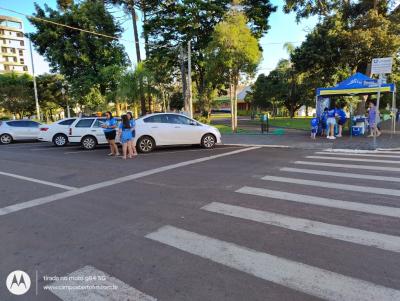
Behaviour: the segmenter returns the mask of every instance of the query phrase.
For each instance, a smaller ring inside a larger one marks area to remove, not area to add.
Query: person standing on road
[[[118,135],[120,136],[120,140],[122,145],[122,149],[123,155],[122,159],[127,159],[127,153],[129,158],[133,158],[133,150],[131,146],[132,139],[132,130],[130,120],[129,120],[127,115],[126,114],[121,117],[122,120],[119,126]]]
[[[327,124],[328,128],[327,139],[336,139],[335,134],[336,119],[335,118],[336,114],[336,110],[333,108],[327,111]]]
[[[327,128],[327,120],[328,110],[329,112],[328,108],[325,108],[323,113],[321,115],[321,135],[322,137],[326,136],[328,131]]]
[[[336,109],[336,113],[338,116],[338,135],[335,137],[342,137],[342,134],[343,128],[347,120],[347,117],[345,112],[342,107],[338,104],[337,103]]]
[[[369,106],[368,121],[370,129],[370,134],[368,137],[380,136],[381,134],[377,126],[378,124],[378,118],[380,121],[380,117],[378,116],[379,112],[377,110],[375,105],[373,101],[370,101]]]
[[[317,135],[319,121],[317,117],[316,119],[316,114],[314,113],[310,123],[311,123],[311,137],[314,141],[316,138],[316,133]]]
[[[132,138],[130,142],[133,154],[133,156],[137,156],[137,153],[135,143],[136,126],[135,119],[133,117],[132,112],[127,112],[127,114],[126,114],[131,126],[132,132]]]
[[[109,110],[105,115],[106,115],[106,122],[102,124],[102,127],[106,138],[109,144],[111,152],[107,155],[110,156],[120,156],[119,152],[118,147],[115,142],[116,135],[117,121],[115,118],[113,118],[112,114]]]

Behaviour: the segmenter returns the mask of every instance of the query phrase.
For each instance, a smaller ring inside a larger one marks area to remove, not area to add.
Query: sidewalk
[[[347,136],[333,140],[329,140],[318,136],[316,140],[311,140],[308,132],[303,131],[299,131],[295,134],[293,133],[280,135],[262,134],[226,134],[222,135],[222,140],[223,144],[258,145],[274,147],[284,147],[304,149],[343,149],[364,150],[387,149],[400,149],[400,135],[392,135],[385,133],[376,139],[376,147],[373,142],[373,138],[363,137],[365,136],[351,137]]]

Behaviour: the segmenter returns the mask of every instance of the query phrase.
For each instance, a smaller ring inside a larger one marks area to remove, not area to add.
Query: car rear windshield
[[[83,119],[79,121],[78,121],[76,125],[75,126],[75,127],[80,128],[87,128],[91,127],[92,123],[93,123],[94,119]]]
[[[59,122],[59,125],[70,125],[77,119],[70,119],[66,120]]]

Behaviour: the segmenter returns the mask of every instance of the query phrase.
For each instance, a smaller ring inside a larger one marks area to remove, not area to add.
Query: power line
[[[88,30],[68,25],[60,23],[45,19],[29,15],[10,9],[5,8],[0,6],[0,9],[17,14],[21,15],[27,18],[28,19],[32,19],[43,22],[71,29],[91,34],[115,40],[119,40],[131,43],[136,43],[135,41],[121,38],[119,37],[109,35]],[[140,41],[136,42],[139,43],[139,42]]]

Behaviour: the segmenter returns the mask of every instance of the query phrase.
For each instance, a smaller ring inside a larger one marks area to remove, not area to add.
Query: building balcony
[[[0,35],[0,39],[13,40],[19,41],[23,41],[24,39],[24,37],[20,37],[9,35]]]

